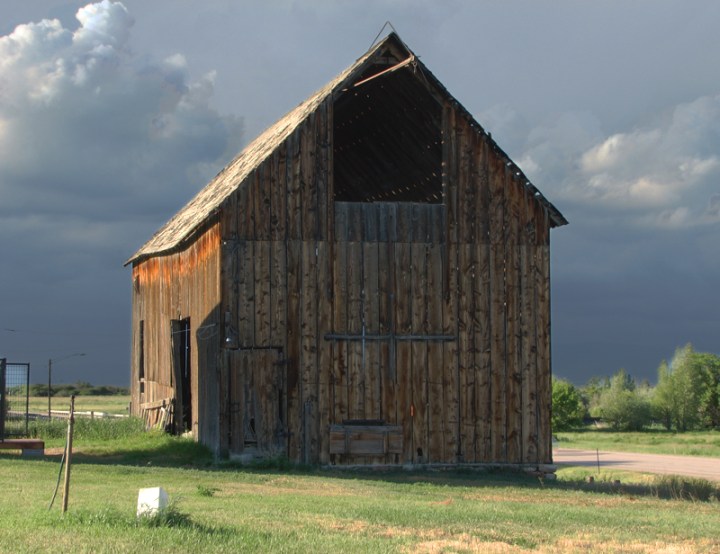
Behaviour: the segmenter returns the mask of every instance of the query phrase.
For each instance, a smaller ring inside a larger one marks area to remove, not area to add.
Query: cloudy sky
[[[129,379],[130,271],[122,263],[251,139],[364,53],[388,19],[403,39],[571,222],[552,234],[553,361],[555,374],[581,384],[593,375],[610,375],[622,367],[639,379],[654,379],[659,362],[690,341],[697,350],[720,353],[720,32],[720,3],[715,0],[607,0],[600,2],[516,0],[380,0],[356,1],[128,0],[91,4],[68,0],[2,0],[0,12],[0,356],[31,364],[33,380],[43,382],[53,358],[53,381],[127,385]]]

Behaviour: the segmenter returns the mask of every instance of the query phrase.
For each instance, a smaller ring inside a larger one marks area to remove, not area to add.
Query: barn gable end
[[[550,364],[549,229],[568,223],[394,33],[390,34],[343,73],[260,136],[133,256],[133,322],[132,395],[134,413],[159,414],[159,402],[174,403],[174,427],[190,430],[219,454],[282,455],[298,462],[342,464],[471,463],[550,464]]]

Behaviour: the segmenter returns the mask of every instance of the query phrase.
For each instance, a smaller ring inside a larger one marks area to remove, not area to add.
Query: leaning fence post
[[[68,426],[66,450],[66,460],[65,475],[63,491],[62,511],[63,515],[67,511],[69,491],[71,467],[73,433],[74,421],[74,409],[75,395],[71,395],[71,401]]]

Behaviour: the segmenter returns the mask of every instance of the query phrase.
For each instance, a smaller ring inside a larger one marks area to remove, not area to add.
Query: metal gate
[[[4,359],[0,359],[0,441],[8,437],[20,437],[27,436],[29,424],[29,383],[30,363],[10,363]]]

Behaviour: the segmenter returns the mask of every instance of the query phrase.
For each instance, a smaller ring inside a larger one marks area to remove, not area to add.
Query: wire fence
[[[30,363],[11,363],[4,359],[0,359],[0,441],[6,438],[27,436],[29,423],[29,393]]]

